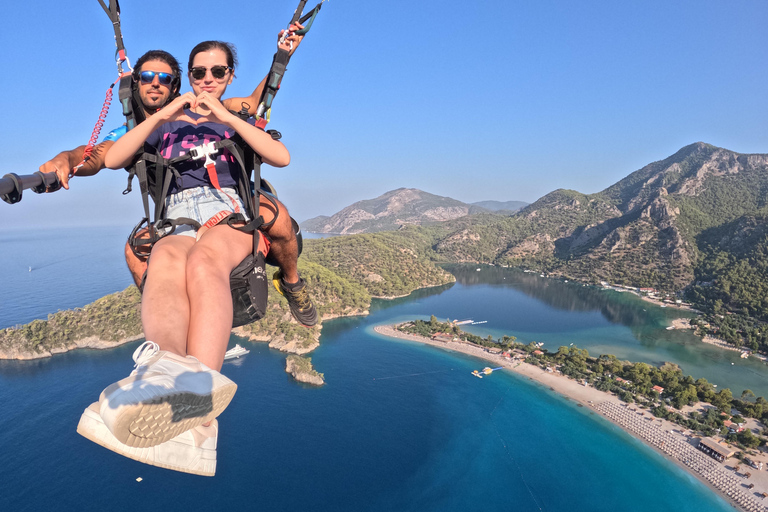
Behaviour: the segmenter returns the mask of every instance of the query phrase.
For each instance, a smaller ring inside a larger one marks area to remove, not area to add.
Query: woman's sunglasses
[[[171,84],[173,80],[173,75],[168,73],[161,72],[147,71],[142,71],[140,74],[140,79],[142,83],[147,84],[152,83],[156,75],[157,76],[160,84],[166,86]]]
[[[219,65],[220,66],[214,66],[210,68],[211,73],[214,78],[219,80],[224,78],[228,71],[232,69],[231,67]],[[190,73],[193,79],[200,80],[204,78],[209,68],[203,67],[193,67],[190,69]]]

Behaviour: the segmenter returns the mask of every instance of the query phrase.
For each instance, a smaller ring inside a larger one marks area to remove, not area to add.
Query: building
[[[712,438],[703,438],[699,440],[698,449],[709,455],[716,460],[722,462],[726,459],[734,455],[735,451],[724,445]]]

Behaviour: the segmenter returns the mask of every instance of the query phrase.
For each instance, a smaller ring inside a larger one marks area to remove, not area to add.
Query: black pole
[[[60,183],[58,177],[55,172],[45,173],[39,172],[33,174],[21,176],[11,173],[4,175],[0,180],[0,199],[10,204],[14,204],[20,201],[22,197],[22,191],[26,189],[32,189],[33,192],[38,193],[52,192],[60,189]]]

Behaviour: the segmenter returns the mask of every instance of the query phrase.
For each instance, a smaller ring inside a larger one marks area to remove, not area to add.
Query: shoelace
[[[132,357],[135,362],[134,368],[138,368],[140,366],[159,351],[159,345],[154,342],[150,341],[146,341],[138,347],[134,352]]]
[[[311,304],[311,300],[307,291],[306,286],[295,292],[289,292],[293,297],[296,303],[301,310],[309,308]]]

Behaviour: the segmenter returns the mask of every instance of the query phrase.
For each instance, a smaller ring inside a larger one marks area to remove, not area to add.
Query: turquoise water
[[[369,318],[328,322],[321,347],[312,356],[316,368],[326,374],[327,386],[317,389],[294,384],[284,371],[284,357],[262,345],[251,345],[251,353],[235,364],[226,364],[222,371],[240,385],[236,398],[220,419],[217,477],[210,479],[173,473],[124,459],[74,434],[80,412],[106,385],[130,371],[133,344],[108,351],[77,351],[41,361],[0,363],[0,399],[10,414],[0,420],[0,451],[5,454],[0,476],[7,491],[0,496],[2,510],[135,510],[143,501],[152,510],[171,508],[251,510],[412,510],[457,511],[477,507],[493,510],[538,511],[725,511],[731,508],[692,477],[607,422],[531,382],[501,371],[479,381],[469,373],[483,363],[470,358],[412,343],[383,339],[371,332],[373,323],[389,319],[385,309]],[[406,313],[407,303],[393,309],[396,314]]]
[[[673,318],[692,316],[688,312],[673,307],[661,308],[643,301],[635,295],[542,278],[537,275],[495,267],[482,267],[479,273],[475,267],[453,267],[453,271],[457,277],[461,298],[455,301],[450,291],[435,299],[440,314],[421,309],[422,314],[461,319],[488,320],[487,324],[464,326],[467,330],[484,337],[490,334],[496,339],[506,334],[516,335],[520,342],[543,342],[545,348],[555,352],[558,347],[572,344],[587,349],[591,355],[613,354],[623,360],[642,361],[657,365],[667,361],[679,364],[684,373],[699,378],[703,377],[722,388],[729,387],[737,397],[745,389],[750,389],[760,396],[768,397],[768,366],[755,358],[741,359],[738,352],[725,350],[703,343],[688,330],[665,330]]]
[[[206,478],[173,473],[119,457],[74,433],[80,413],[105,387],[132,370],[131,354],[138,342],[107,351],[80,350],[37,361],[0,361],[0,400],[6,413],[0,419],[1,482],[0,510],[114,510],[159,509],[445,511],[474,509],[528,511],[724,511],[733,509],[694,478],[603,419],[532,382],[504,371],[481,380],[471,376],[469,371],[485,366],[481,361],[420,344],[383,338],[373,332],[374,325],[436,314],[440,318],[472,317],[489,323],[471,327],[478,333],[510,333],[551,344],[579,335],[586,342],[599,335],[611,335],[599,344],[649,354],[664,345],[664,309],[643,318],[642,306],[606,294],[605,302],[550,284],[533,286],[525,274],[504,272],[495,285],[488,268],[475,274],[457,272],[460,281],[452,286],[416,292],[410,298],[375,302],[371,316],[341,319],[324,324],[321,347],[311,355],[316,370],[325,373],[327,384],[319,389],[297,384],[284,372],[284,356],[262,344],[248,344],[252,353],[222,368],[240,386],[234,400],[221,417],[217,476]],[[59,274],[83,277],[82,259],[59,263]],[[644,331],[630,319],[662,324],[632,341],[633,334]],[[85,292],[71,300],[84,304],[95,299]],[[57,289],[56,278],[51,277],[46,288]],[[0,249],[0,265],[9,256]],[[488,284],[480,280],[488,269]],[[101,287],[121,287],[104,281]]]

